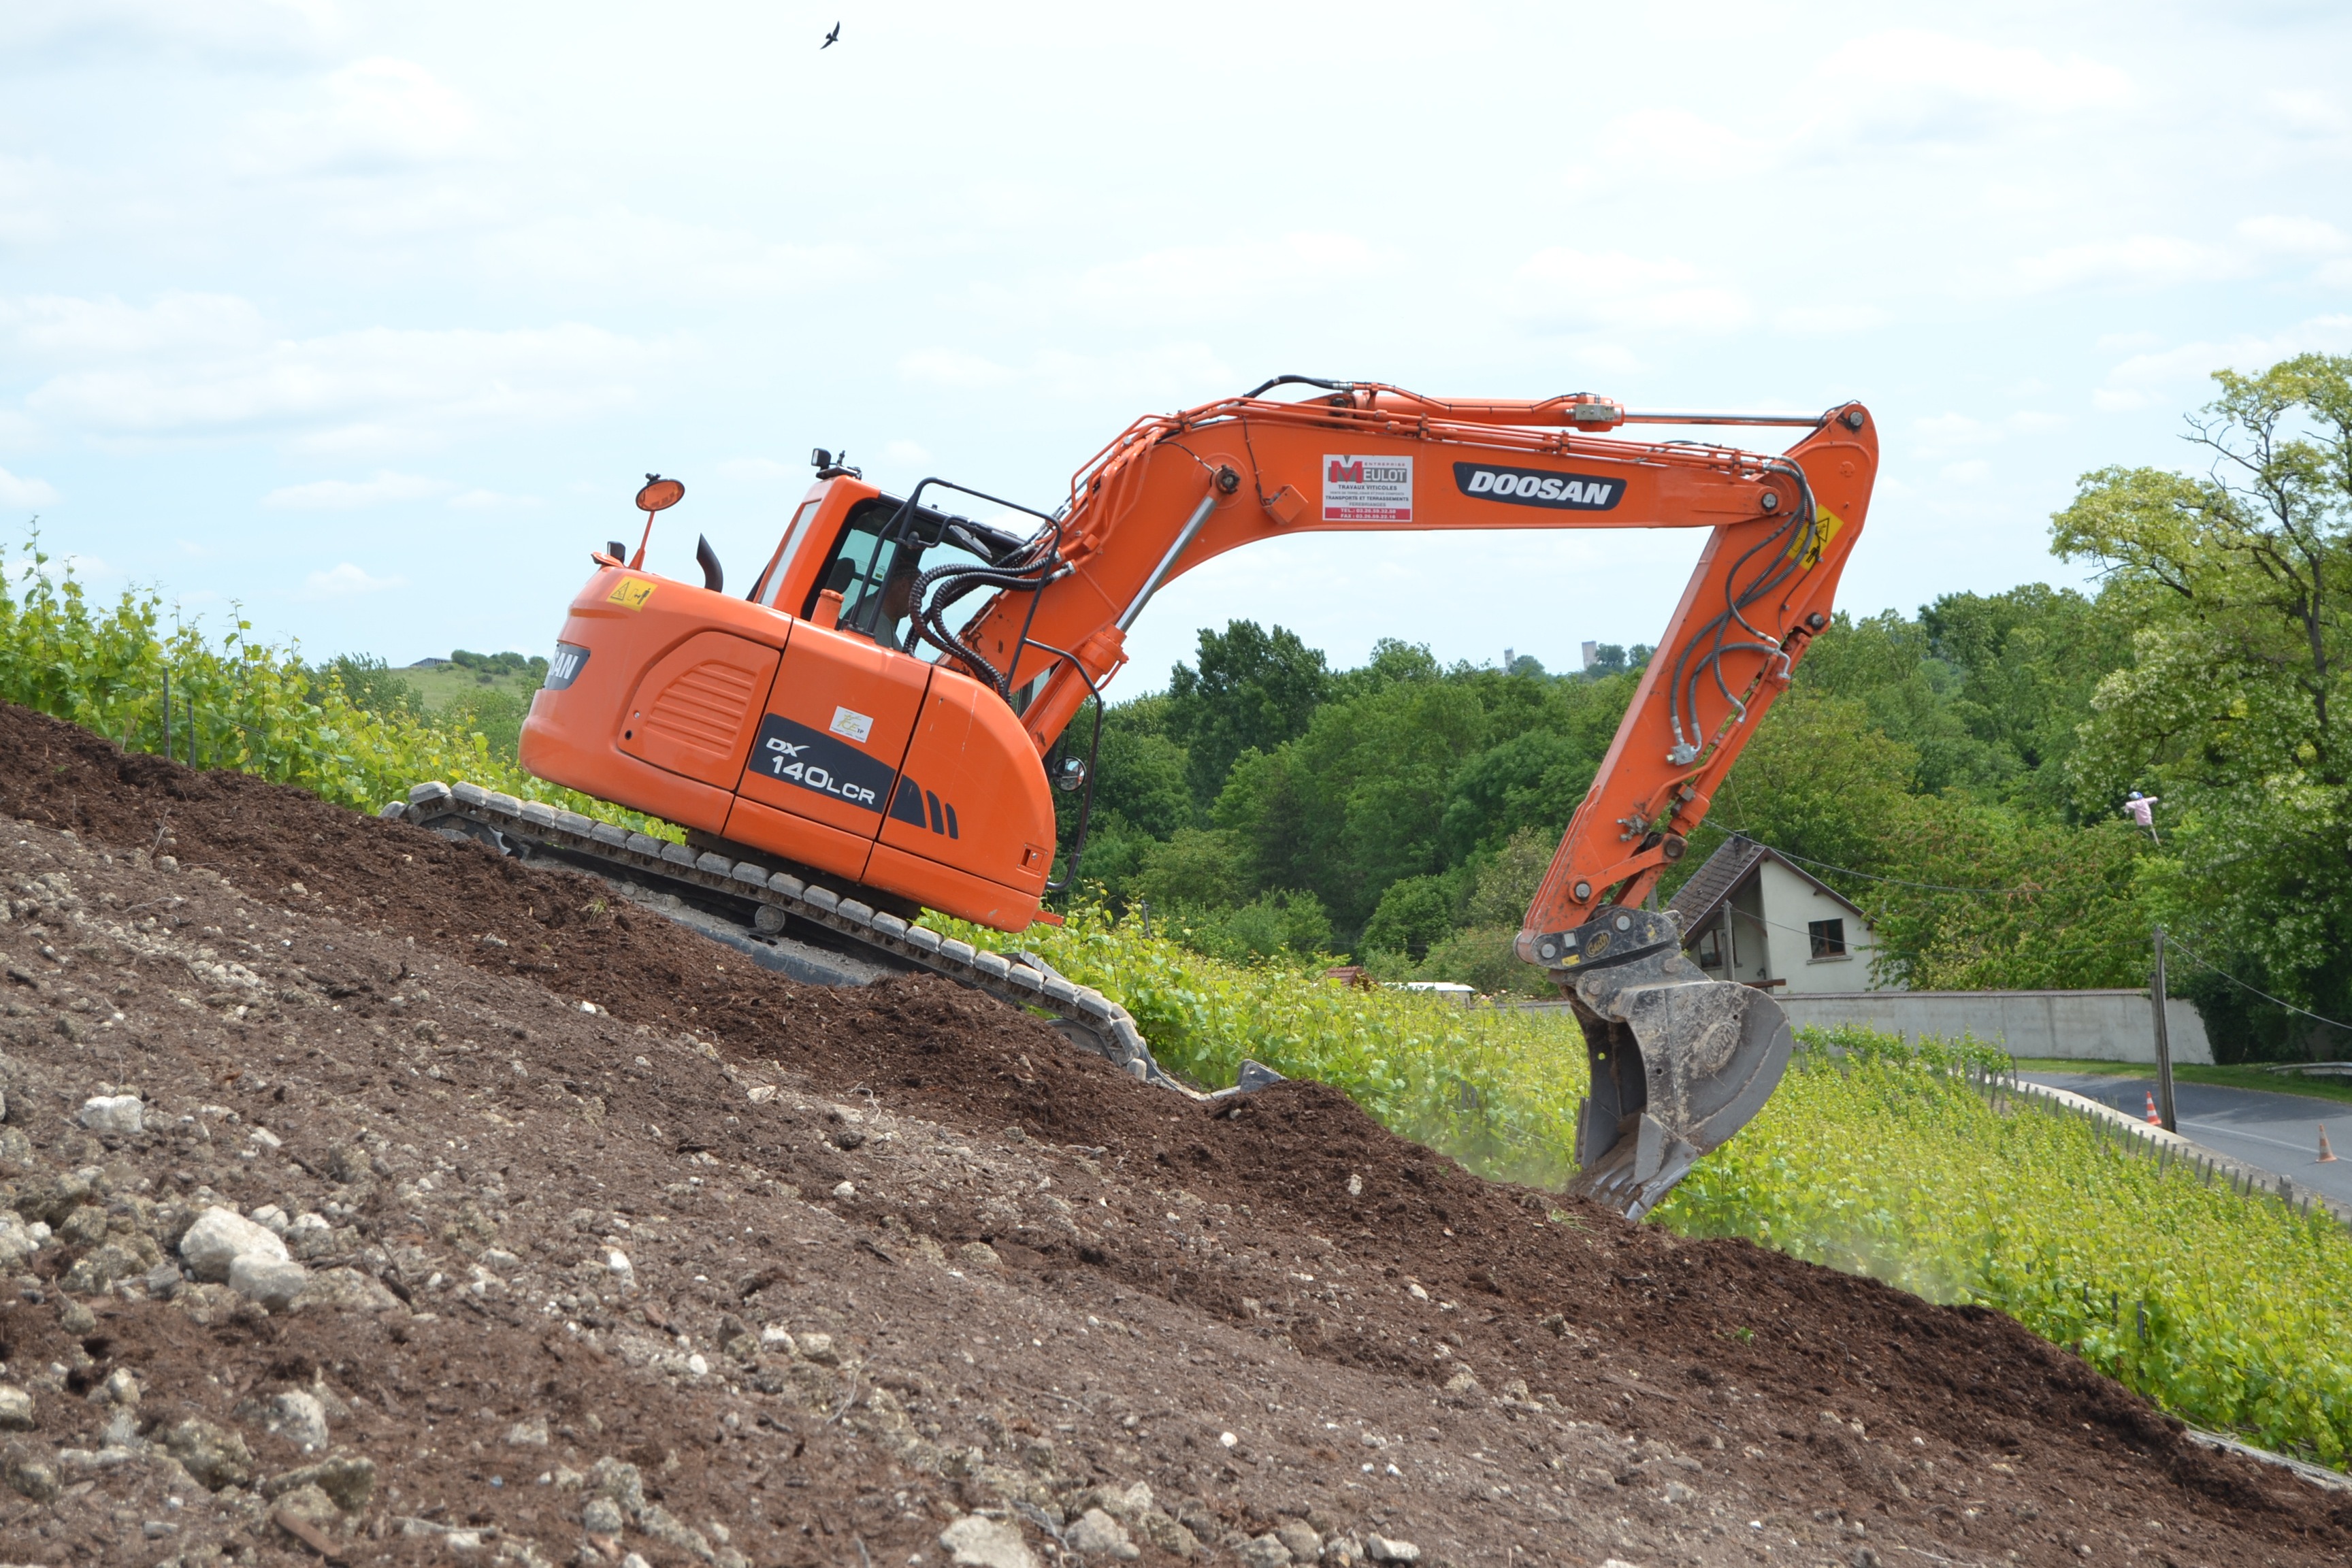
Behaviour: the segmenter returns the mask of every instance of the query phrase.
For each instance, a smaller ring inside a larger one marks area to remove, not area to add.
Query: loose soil
[[[570,873],[542,871],[239,775],[191,772],[18,709],[0,708],[0,1205],[50,1234],[0,1285],[0,1381],[31,1394],[31,1426],[0,1434],[0,1559],[21,1563],[558,1561],[919,1566],[946,1561],[940,1531],[968,1513],[1000,1521],[1042,1558],[1196,1556],[1267,1565],[1411,1541],[1423,1563],[2336,1563],[2352,1546],[2352,1505],[2265,1466],[2191,1445],[2176,1422],[1995,1312],[1947,1309],[1737,1242],[1690,1243],[1555,1196],[1488,1183],[1384,1131],[1334,1089],[1301,1082],[1209,1109],[1131,1083],[1018,1010],[927,976],[842,992],[791,984]],[[215,1203],[281,1226],[314,1285],[279,1311],[173,1269],[180,1232]],[[142,1131],[92,1130],[84,1101],[126,1092],[143,1100]]]

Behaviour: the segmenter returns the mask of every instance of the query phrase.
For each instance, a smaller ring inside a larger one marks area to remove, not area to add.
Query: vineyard
[[[357,704],[331,673],[306,667],[295,651],[258,642],[241,617],[215,643],[192,622],[165,626],[162,595],[126,590],[110,606],[95,605],[68,566],[40,550],[37,539],[22,548],[20,569],[0,574],[0,698],[96,731],[130,750],[172,755],[194,766],[228,768],[297,786],[339,805],[372,811],[423,778],[466,778],[508,793],[637,827],[648,826],[641,816],[540,781],[498,758],[461,706],[429,715],[404,708],[373,711]]]
[[[1809,1039],[1769,1107],[1738,1139],[1702,1163],[1654,1219],[1686,1236],[1738,1237],[1843,1270],[1869,1274],[1932,1300],[1997,1307],[2189,1422],[2342,1467],[2352,1447],[2352,1241],[2336,1223],[2228,1191],[2104,1140],[2084,1123],[1983,1092],[1967,1070],[2007,1065],[1983,1046],[1909,1049],[1889,1037],[1843,1031]],[[1575,1023],[1564,1015],[1475,1006],[1409,992],[1349,990],[1279,963],[1243,967],[1211,959],[1098,908],[1079,908],[1060,929],[1041,926],[1013,940],[968,927],[956,933],[999,947],[1033,946],[1074,980],[1099,987],[1129,1006],[1164,1063],[1204,1083],[1230,1082],[1243,1057],[1340,1088],[1389,1128],[1496,1178],[1551,1186],[1564,1179],[1586,1065]],[[460,720],[366,711],[289,651],[257,645],[242,621],[216,645],[187,625],[163,631],[153,595],[95,611],[74,579],[35,554],[13,597],[0,583],[0,696],[153,752],[163,750],[170,690],[172,750],[198,765],[246,770],[361,810],[401,795],[415,779],[467,777],[522,796],[627,818],[501,765]]]

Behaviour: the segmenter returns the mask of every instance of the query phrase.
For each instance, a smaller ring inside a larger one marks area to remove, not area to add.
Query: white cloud
[[[405,585],[406,579],[398,576],[378,577],[352,563],[344,562],[331,569],[310,573],[305,580],[304,597],[314,600],[347,597],[383,592]]]
[[[901,438],[889,441],[883,451],[886,460],[894,464],[909,467],[923,465],[932,460],[932,453],[914,440]]]
[[[431,499],[446,493],[450,488],[446,483],[422,477],[381,470],[371,479],[356,481],[329,479],[285,487],[270,491],[262,498],[263,506],[281,510],[354,510],[389,502]]]
[[[2245,219],[2236,226],[2238,235],[2262,250],[2300,255],[2333,255],[2352,247],[2352,242],[2330,222],[2305,216],[2267,215]]]
[[[716,471],[721,478],[740,482],[761,484],[782,481],[797,477],[805,477],[812,471],[804,465],[793,466],[765,458],[741,458],[726,460],[718,465]]]
[[[2343,353],[2352,349],[2352,313],[2314,317],[2277,333],[2263,335],[2247,334],[2221,342],[2198,341],[2158,352],[2133,355],[2116,364],[2093,397],[2094,406],[2105,412],[2124,412],[2168,404],[2186,408],[2210,395],[2211,372],[2224,368],[2255,373],[2284,358],[2305,352]]]
[[[513,226],[499,222],[478,247],[483,267],[494,272],[578,286],[651,288],[671,297],[681,294],[765,297],[871,275],[877,259],[850,244],[779,242],[735,228],[688,223],[615,206],[597,211],[560,214]],[[369,221],[362,206],[357,221]],[[438,221],[428,212],[421,219]]]
[[[26,359],[83,364],[94,360],[174,357],[241,350],[266,341],[268,332],[261,314],[248,300],[230,296],[170,290],[145,307],[130,305],[114,297],[33,296],[0,302],[0,331],[6,331],[16,352]]]
[[[1997,438],[1999,434],[1973,416],[1955,412],[1916,419],[1911,426],[1921,451],[1931,454],[1975,446]]]
[[[1802,139],[1818,146],[1864,137],[1874,142],[1984,141],[2009,126],[2124,104],[2133,96],[2129,76],[2116,68],[2075,56],[2058,60],[2031,47],[1997,46],[1954,35],[1901,28],[1855,39],[1830,52],[1814,75],[1818,89],[1808,98],[1814,113]]]
[[[451,508],[463,510],[503,510],[533,509],[542,504],[539,497],[525,495],[512,495],[478,488],[465,490],[450,498],[448,504]]]
[[[1537,253],[1517,269],[1514,279],[1522,312],[1538,326],[1554,330],[1723,331],[1745,325],[1750,314],[1748,300],[1738,289],[1711,279],[1695,265],[1675,258],[1644,258],[1620,252],[1590,252],[1553,247]]]
[[[898,369],[908,379],[948,388],[973,390],[1001,386],[1014,379],[1015,372],[982,357],[951,350],[933,349],[912,352],[901,356]]]
[[[2352,117],[2338,100],[2328,95],[2313,90],[2274,89],[2265,95],[2264,105],[2272,121],[2282,129],[2299,137],[2320,140],[2341,137],[2352,132]]]
[[[58,498],[58,493],[52,486],[37,479],[19,478],[5,468],[0,468],[0,506],[13,508],[39,506],[53,503]]]
[[[1003,364],[982,356],[942,348],[902,355],[898,367],[905,379],[952,391],[992,390],[1016,386],[1045,397],[1100,402],[1117,408],[1182,406],[1233,391],[1236,374],[1202,343],[1177,342],[1104,353],[1086,353],[1058,349],[1038,350],[1019,364]]]
[[[180,0],[12,0],[0,13],[0,43],[17,49],[81,44],[97,46],[110,53],[140,48],[182,50],[227,57],[280,56],[307,57],[331,39],[338,20],[332,0],[208,0],[197,5]]]
[[[1144,308],[1159,311],[1206,305],[1232,305],[1311,290],[1320,292],[1371,275],[1379,265],[1371,247],[1356,236],[1342,233],[1296,232],[1270,243],[1172,247],[1089,268],[1078,277],[1076,294],[1087,302],[1119,310]]]
[[[25,403],[32,413],[100,437],[201,437],[278,431],[313,450],[355,452],[428,446],[452,434],[570,419],[630,404],[646,370],[676,355],[677,345],[638,342],[580,323],[500,331],[367,328],[307,339],[278,337],[247,302],[223,297],[173,294],[142,309],[112,300],[32,300],[0,308],[0,321],[25,349],[57,358],[70,366],[34,389]]]
[[[1979,483],[1990,474],[1990,463],[1979,458],[1944,465],[1939,470],[1939,477],[1948,484],[1969,485]]]
[[[321,78],[308,107],[292,110],[271,109],[255,114],[228,156],[249,175],[267,176],[298,174],[370,174],[444,161],[471,150],[477,141],[478,119],[462,97],[414,61],[377,56],[357,62]]]
[[[2039,256],[2021,258],[2014,264],[2017,279],[2030,290],[2046,290],[2083,285],[2160,287],[2242,277],[2252,269],[2246,258],[2232,250],[2168,236],[2138,235],[2117,240],[2098,241],[2064,247]]]
[[[1773,317],[1773,327],[1784,333],[1800,336],[1826,336],[1880,330],[1890,324],[1893,319],[1885,310],[1875,305],[1856,303],[1789,307],[1777,311]]]

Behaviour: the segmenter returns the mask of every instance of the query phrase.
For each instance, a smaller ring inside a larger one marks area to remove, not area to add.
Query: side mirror
[[[1056,772],[1053,782],[1057,788],[1065,792],[1076,792],[1083,787],[1087,778],[1087,764],[1080,759],[1072,757],[1064,759]]]

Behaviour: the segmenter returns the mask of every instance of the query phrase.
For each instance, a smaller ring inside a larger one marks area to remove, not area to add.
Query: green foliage
[[[1958,1073],[1999,1056],[1971,1043],[1909,1051],[1895,1038],[1843,1029],[1824,1036],[1811,1031],[1779,1090],[1745,1132],[1700,1162],[1655,1218],[1686,1236],[1737,1236],[1847,1271],[1868,1273],[1930,1299],[1998,1308],[2190,1423],[2342,1468],[2352,1441],[2352,1236],[2324,1213],[2306,1218],[2269,1198],[2241,1196],[2176,1162],[2165,1167],[2082,1120],[2004,1096],[1989,1097]]]
[[[1204,628],[1199,634],[1198,667],[1175,666],[1165,704],[1165,731],[1188,755],[1188,777],[1196,800],[1204,806],[1216,797],[1234,760],[1246,751],[1270,752],[1300,732],[1329,691],[1330,679],[1321,650],[1307,648],[1295,634],[1277,626],[1270,633],[1251,621],[1232,621],[1222,634]]]
[[[2071,770],[2076,805],[2086,818],[2109,815],[2131,787],[2159,795],[2167,843],[2147,877],[2152,902],[2199,935],[2216,959],[2259,976],[2287,999],[2341,1018],[2352,1011],[2352,972],[2339,959],[2352,940],[2352,357],[2309,354],[2285,361],[2255,376],[2218,373],[2221,395],[2190,420],[2189,438],[2210,465],[2203,476],[2113,468],[2084,476],[2074,502],[2053,521],[2057,551],[2099,563],[2109,578],[2104,596],[2132,626],[2129,662],[2100,681]]]
[[[346,806],[372,811],[423,780],[464,780],[638,827],[647,819],[532,778],[494,756],[488,740],[467,715],[428,719],[415,706],[387,700],[381,664],[360,661],[361,693],[346,690],[336,665],[308,668],[293,652],[256,642],[241,618],[215,643],[193,624],[164,628],[160,595],[126,592],[110,606],[94,605],[73,574],[41,550],[37,536],[24,545],[12,593],[7,574],[0,574],[0,698],[91,729],[133,750],[162,752],[166,727],[163,695],[169,678],[172,754],[199,766],[230,768],[294,785]]]
[[[1424,957],[1432,944],[1444,939],[1454,931],[1461,898],[1454,876],[1427,875],[1401,879],[1390,884],[1363,931],[1362,945],[1369,951],[1405,953],[1416,961]]]
[[[1135,915],[1118,919],[1099,905],[1081,905],[1061,928],[1039,926],[1015,938],[935,916],[928,922],[981,946],[1034,948],[1072,980],[1101,989],[1129,1007],[1162,1065],[1209,1087],[1231,1084],[1244,1056],[1289,1076],[1315,1079],[1339,1088],[1387,1126],[1497,1177],[1558,1186],[1572,1169],[1573,1113],[1589,1083],[1580,1031],[1562,1012],[1519,1012],[1385,988],[1369,992],[1321,980],[1316,964],[1222,963],[1168,935],[1156,915],[1148,939]]]
[[[511,651],[490,655],[478,654],[457,648],[450,656],[449,663],[462,669],[494,679],[500,676],[524,676],[535,681],[545,679],[549,661],[542,656],[527,656]]]
[[[1193,950],[1210,958],[1242,965],[1268,962],[1304,964],[1319,969],[1337,961],[1329,955],[1334,935],[1328,917],[1313,893],[1278,891],[1262,895],[1238,906],[1194,910],[1178,909],[1169,916],[1164,929]]]
[[[345,654],[339,656],[313,674],[320,685],[332,681],[355,707],[374,714],[421,713],[425,705],[416,686],[375,656]]]

